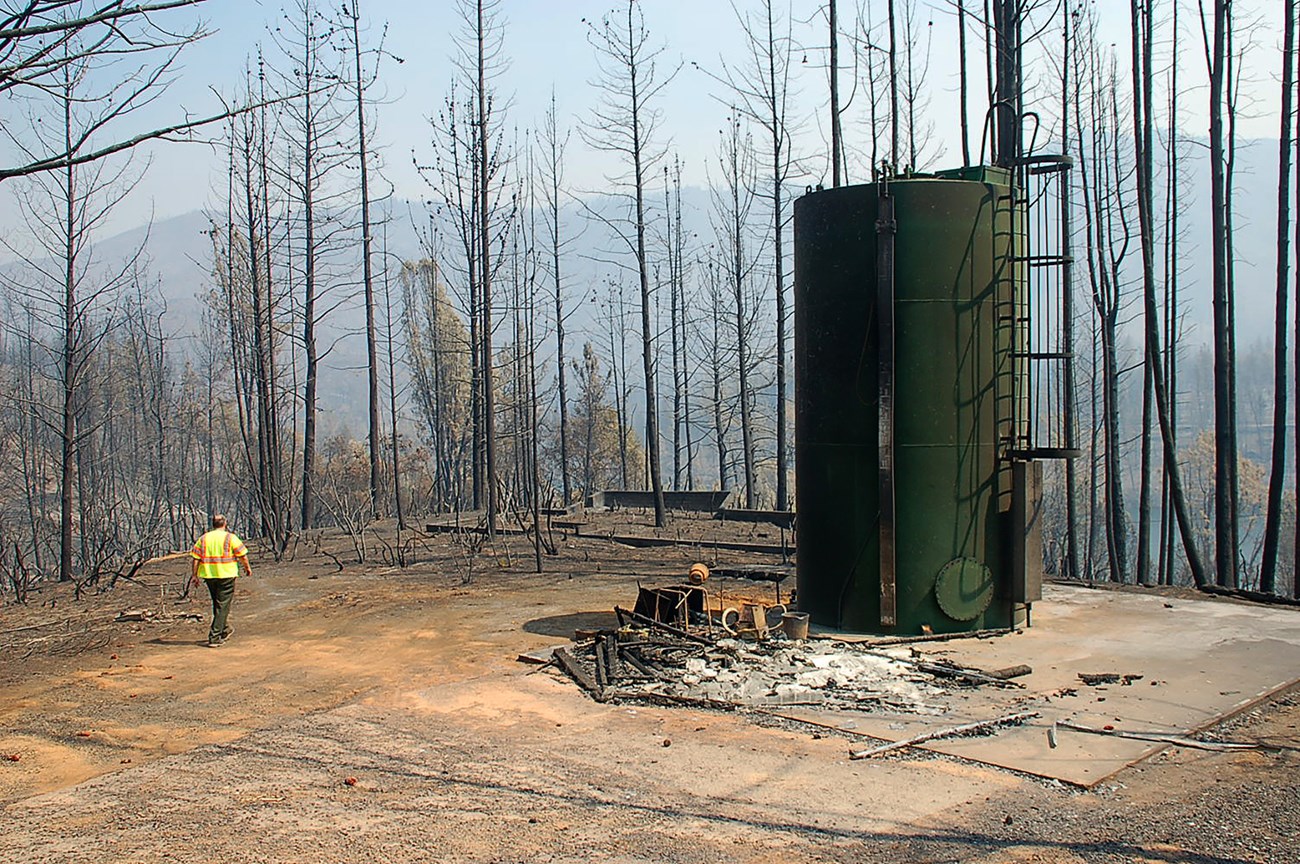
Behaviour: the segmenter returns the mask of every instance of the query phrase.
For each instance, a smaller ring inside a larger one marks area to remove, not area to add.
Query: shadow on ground
[[[611,611],[592,611],[545,617],[534,619],[525,623],[522,629],[526,632],[535,634],[567,638],[572,638],[576,630],[588,630],[617,629],[618,623],[615,614]]]

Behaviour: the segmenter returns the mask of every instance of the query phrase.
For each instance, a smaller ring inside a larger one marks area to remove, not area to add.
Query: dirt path
[[[687,550],[629,550],[592,540],[569,542],[560,577],[525,574],[518,559],[483,556],[473,585],[460,584],[465,561],[442,539],[418,568],[335,571],[327,559],[257,567],[258,578],[240,584],[233,642],[215,652],[199,645],[206,623],[113,625],[106,643],[81,651],[75,638],[38,643],[0,673],[0,754],[19,755],[19,762],[0,761],[0,860],[17,862],[288,861],[970,861],[1294,861],[1300,811],[1295,749],[1243,754],[1177,754],[1124,773],[1118,784],[1087,795],[957,760],[919,756],[849,763],[844,740],[720,713],[594,704],[565,679],[515,663],[517,653],[556,643],[580,622],[629,599],[637,575],[681,573]],[[77,604],[2,612],[0,632],[64,611],[97,626],[122,608],[156,602],[157,585],[179,579],[183,560],[151,566],[140,585]],[[1234,732],[1295,748],[1300,709],[1290,702],[1259,713]]]

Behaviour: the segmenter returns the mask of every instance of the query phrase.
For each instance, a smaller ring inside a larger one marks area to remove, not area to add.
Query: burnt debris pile
[[[728,709],[812,705],[831,709],[936,714],[945,710],[943,697],[957,688],[975,686],[1020,687],[1015,682],[916,653],[907,645],[879,648],[828,640],[794,640],[775,630],[754,641],[710,628],[670,625],[618,608],[619,628],[581,635],[572,645],[554,650],[554,662],[598,701],[637,701]]]

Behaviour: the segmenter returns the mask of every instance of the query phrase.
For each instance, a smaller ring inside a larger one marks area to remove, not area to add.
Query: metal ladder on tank
[[[998,273],[999,368],[996,375],[1001,449],[999,461],[1006,473],[999,482],[999,509],[1007,514],[1011,540],[1010,602],[1028,619],[1030,606],[1042,596],[1043,562],[1042,523],[1045,461],[1076,457],[1073,366],[1074,356],[1069,184],[1070,158],[1042,155],[1018,160],[1011,190],[998,201],[1008,212],[998,214],[1004,224],[998,237],[999,251],[1010,243],[1009,260]]]
[[[1030,461],[1073,458],[1077,453],[1074,396],[1074,362],[1072,264],[1069,241],[1070,221],[1067,187],[1072,160],[1065,156],[1043,155],[1020,159],[1010,191],[998,196],[994,230],[995,252],[1010,248],[1010,254],[1000,263],[995,276],[998,364],[995,376],[995,395],[1001,455],[1004,459]]]

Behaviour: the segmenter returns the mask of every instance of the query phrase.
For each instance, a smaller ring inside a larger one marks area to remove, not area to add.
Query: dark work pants
[[[209,634],[209,641],[219,641],[224,638],[235,587],[236,578],[226,578],[222,579],[205,579],[212,601],[213,618]]]

